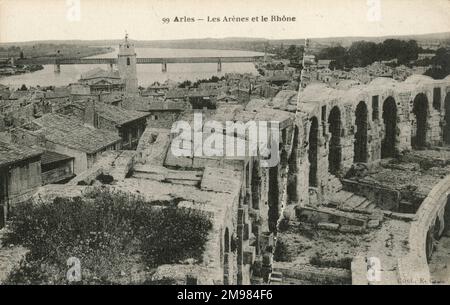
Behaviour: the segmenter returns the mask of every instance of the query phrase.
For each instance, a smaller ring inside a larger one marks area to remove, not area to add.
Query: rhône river
[[[140,86],[148,86],[156,81],[163,82],[169,79],[176,81],[205,79],[214,76],[222,76],[226,73],[257,73],[253,63],[222,63],[222,72],[217,72],[217,64],[213,63],[203,63],[201,64],[167,64],[168,71],[163,74],[161,64],[137,64],[137,71],[138,81]],[[63,86],[77,81],[81,74],[96,67],[100,67],[106,70],[110,68],[105,65],[61,65],[61,73],[55,73],[53,65],[45,65],[43,70],[24,74],[11,76],[0,78],[0,83],[11,87],[16,88],[24,84],[28,86],[51,86],[49,85]],[[168,58],[179,57],[209,57],[232,56],[250,56],[263,55],[263,53],[247,51],[225,50],[195,49],[175,49],[153,48],[136,48],[137,57],[164,57]],[[98,58],[117,58],[117,49],[113,53],[92,56]]]

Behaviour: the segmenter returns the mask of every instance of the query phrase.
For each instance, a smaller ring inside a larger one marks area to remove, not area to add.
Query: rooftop
[[[120,76],[118,71],[107,71],[100,68],[95,68],[93,69],[88,71],[82,74],[80,78],[81,80],[85,80],[97,78],[107,78],[120,79]]]
[[[141,111],[130,110],[100,102],[95,102],[95,110],[98,116],[102,117],[102,118],[112,122],[116,124],[116,126],[120,126],[125,124],[148,116],[148,114]],[[86,100],[80,100],[72,103],[82,109],[86,108]]]
[[[23,129],[29,130],[30,132],[44,136],[46,140],[65,146],[88,153],[94,153],[121,141],[121,137],[110,131],[92,128],[83,125],[81,121],[75,119],[70,117],[57,114],[48,113],[30,123],[20,127]]]
[[[44,151],[41,158],[41,164],[44,165],[54,163],[56,162],[70,160],[75,158],[66,155],[51,151]]]
[[[26,146],[22,146],[14,144],[6,143],[0,141],[0,167],[6,166],[28,159],[42,155],[42,151],[38,150],[39,149],[31,148]]]

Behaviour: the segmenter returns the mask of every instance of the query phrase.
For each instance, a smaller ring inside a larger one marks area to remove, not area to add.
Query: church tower
[[[120,76],[125,82],[126,86],[126,93],[137,93],[138,89],[137,73],[136,68],[136,58],[135,47],[133,43],[128,40],[128,34],[126,34],[125,39],[123,43],[119,45],[118,62],[118,68]]]

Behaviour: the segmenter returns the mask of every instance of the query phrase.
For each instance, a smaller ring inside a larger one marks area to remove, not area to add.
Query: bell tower
[[[128,40],[128,34],[125,34],[125,40],[119,45],[118,62],[118,68],[120,76],[125,82],[126,86],[126,93],[136,93],[138,90],[138,86],[136,66],[136,58],[135,47],[133,43]]]

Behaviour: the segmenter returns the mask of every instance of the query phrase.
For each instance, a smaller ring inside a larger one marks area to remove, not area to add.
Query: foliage
[[[65,283],[66,272],[68,268],[66,264],[69,257],[77,257],[81,263],[83,283],[116,283],[121,274],[136,266],[152,268],[161,264],[174,263],[190,258],[199,260],[211,225],[210,221],[202,212],[176,208],[176,203],[171,205],[166,203],[166,207],[156,206],[154,202],[146,202],[141,198],[120,192],[114,192],[104,189],[94,191],[86,198],[56,198],[53,202],[23,203],[15,208],[11,226],[12,233],[8,235],[8,243],[21,244],[30,250],[26,265],[12,276],[11,283]]]
[[[421,49],[415,40],[411,40],[407,41],[395,39],[388,39],[380,43],[364,41],[359,41],[353,42],[351,46],[347,49],[341,46],[330,47],[322,49],[317,55],[318,59],[327,59],[334,60],[336,69],[340,69],[356,67],[364,67],[371,64],[376,61],[388,61],[393,59],[397,59],[397,65],[406,64],[413,60],[416,60]]]
[[[425,75],[427,75],[435,79],[442,79],[446,77],[448,75],[450,75],[450,51],[443,48],[441,48],[436,51],[436,55],[431,59],[431,63],[432,67],[425,72]]]

